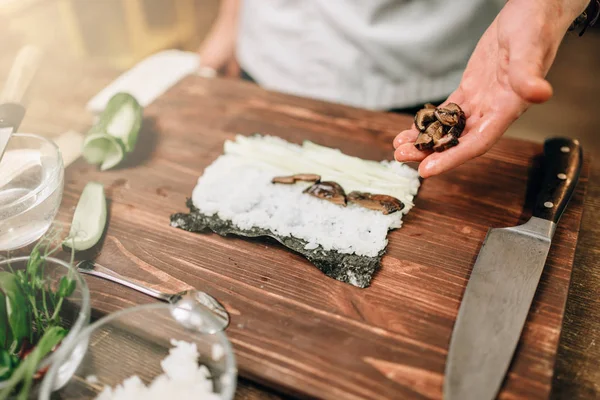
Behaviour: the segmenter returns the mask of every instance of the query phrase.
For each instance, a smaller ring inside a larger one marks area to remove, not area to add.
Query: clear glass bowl
[[[14,250],[25,246],[39,239],[50,227],[58,211],[62,198],[64,182],[64,170],[62,157],[59,149],[52,141],[40,136],[20,133],[12,136],[0,164],[0,251]]]
[[[95,399],[106,385],[114,388],[125,380],[133,376],[138,376],[147,387],[163,372],[161,362],[169,353],[172,339],[196,344],[199,355],[198,365],[204,365],[209,369],[214,391],[220,399],[229,400],[233,399],[236,387],[237,373],[235,358],[230,344],[225,334],[221,332],[214,334],[202,334],[189,325],[180,322],[197,318],[211,318],[205,311],[184,309],[165,303],[159,303],[130,308],[108,315],[85,328],[79,335],[69,354],[63,353],[70,361],[66,363],[57,363],[50,368],[42,383],[39,399]],[[195,313],[192,318],[186,317],[190,312]]]
[[[70,277],[75,283],[74,291],[63,302],[58,313],[62,326],[70,331],[54,352],[45,357],[38,365],[37,371],[43,371],[59,360],[63,360],[61,353],[68,350],[75,341],[77,336],[84,327],[88,325],[90,317],[90,299],[89,290],[85,281],[72,265],[62,260],[47,257],[41,267],[43,284],[46,289],[56,292],[63,277]],[[0,260],[0,271],[13,272],[25,270],[30,256]],[[48,302],[48,312],[51,316],[56,309]],[[0,391],[8,386],[9,381],[2,381],[0,385]],[[34,391],[38,389],[41,378],[34,383]],[[40,308],[40,313],[44,312]]]

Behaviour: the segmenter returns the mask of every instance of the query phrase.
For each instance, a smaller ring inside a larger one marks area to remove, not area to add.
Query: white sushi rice
[[[213,391],[213,383],[208,368],[203,365],[198,365],[199,356],[196,344],[183,341],[172,340],[171,343],[174,347],[170,349],[169,354],[161,363],[164,374],[156,377],[150,385],[146,386],[138,376],[132,376],[123,381],[123,383],[114,388],[106,386],[96,399],[101,400],[162,400],[166,399],[189,400],[219,400],[220,396]]]
[[[225,153],[205,170],[193,192],[192,199],[194,206],[207,216],[217,215],[221,219],[230,221],[240,229],[263,228],[281,236],[298,238],[307,242],[305,249],[317,249],[320,245],[323,250],[374,257],[387,246],[387,234],[390,229],[400,228],[402,218],[413,206],[412,201],[418,190],[419,181],[417,172],[407,166],[394,162],[373,162],[347,156],[338,151],[307,143],[302,146],[291,144],[280,139],[267,136],[242,137],[238,136],[235,142],[226,142]],[[352,204],[345,207],[302,193],[309,183],[299,183],[291,185],[271,183],[272,177],[296,173],[315,173],[321,175],[323,181],[331,180],[340,184],[347,193],[354,190],[394,196],[405,204],[405,210],[387,215]]]

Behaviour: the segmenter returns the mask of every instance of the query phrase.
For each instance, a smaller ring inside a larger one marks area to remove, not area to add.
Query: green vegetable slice
[[[143,116],[143,110],[135,98],[129,94],[125,93],[118,93],[109,100],[106,108],[101,115],[99,124],[104,127],[106,133],[121,140],[124,145],[126,153],[132,152],[136,144]]]
[[[67,276],[63,276],[59,282],[58,295],[59,296],[63,298],[67,298],[71,296],[73,293],[76,287],[76,281],[71,278]]]
[[[82,153],[87,162],[91,164],[100,164],[100,169],[103,171],[110,169],[118,165],[125,157],[125,149],[121,141],[107,134],[101,133],[95,133],[87,136],[84,140],[83,149]]]
[[[0,381],[3,381],[9,378],[12,372],[12,359],[10,353],[4,349],[0,348]]]
[[[81,195],[74,214],[68,238],[62,243],[67,247],[72,248],[78,251],[88,250],[98,243],[101,238],[104,231],[107,219],[107,212],[106,199],[103,185],[96,182],[89,182],[84,189]]]
[[[0,274],[0,294],[4,297],[5,303],[5,309],[6,315],[12,336],[12,342],[5,348],[11,352],[15,352],[20,345],[23,339],[29,337],[31,328],[29,310],[25,296],[19,284],[16,276],[10,272],[2,271]]]
[[[6,306],[6,299],[4,293],[0,292],[0,350],[7,349],[12,342],[12,333],[9,324]],[[2,380],[1,375],[0,373],[0,380]]]
[[[143,118],[143,109],[135,98],[127,93],[118,93],[109,100],[106,107],[99,117],[98,121],[89,131],[83,145],[83,156],[90,164],[101,164],[101,170],[106,170],[115,167],[124,159],[127,153],[131,153],[136,145]]]
[[[34,376],[41,360],[54,349],[68,333],[64,328],[54,326],[47,330],[39,341],[34,349],[12,373],[10,379],[6,382],[6,386],[0,390],[0,400],[8,399],[12,392],[22,381],[22,385],[17,396],[17,400],[26,400],[29,396]]]

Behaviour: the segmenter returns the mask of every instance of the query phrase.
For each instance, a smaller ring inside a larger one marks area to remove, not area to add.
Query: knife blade
[[[531,219],[525,224],[514,227],[490,229],[484,241],[473,268],[461,303],[451,338],[444,380],[444,398],[449,400],[494,399],[498,394],[511,361],[525,322],[548,255],[556,227],[576,187],[583,160],[582,150],[578,141],[564,138],[554,138],[546,141],[544,147],[543,177]]]
[[[39,68],[41,57],[41,52],[37,47],[31,46],[25,46],[19,51],[11,68],[8,78],[0,95],[0,160],[1,160],[11,137],[13,133],[17,131],[25,114],[25,106],[23,105],[30,90],[31,84]]]

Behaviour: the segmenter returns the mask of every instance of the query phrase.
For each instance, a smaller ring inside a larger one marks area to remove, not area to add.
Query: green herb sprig
[[[16,392],[17,399],[26,399],[30,391],[39,364],[60,342],[69,332],[61,326],[60,313],[64,300],[72,295],[76,288],[76,282],[71,271],[61,278],[56,289],[52,289],[45,279],[44,271],[47,258],[61,249],[63,241],[59,239],[61,230],[53,230],[37,243],[31,253],[25,269],[15,271],[9,264],[8,271],[0,272],[0,381],[8,382],[7,386],[0,391],[0,400],[4,400]],[[74,251],[71,251],[71,265],[74,259]],[[31,347],[30,352],[26,352],[27,346]]]

